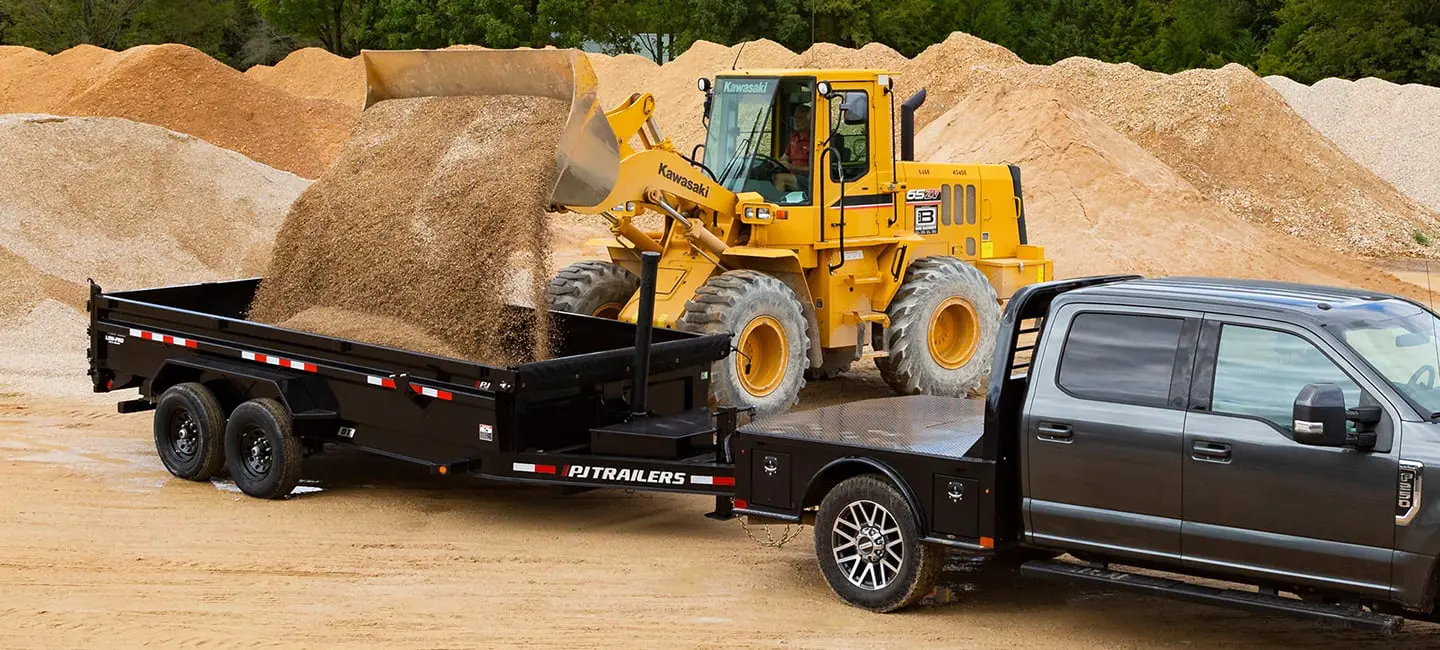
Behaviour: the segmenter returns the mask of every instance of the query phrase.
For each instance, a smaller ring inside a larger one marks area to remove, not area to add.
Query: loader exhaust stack
[[[598,102],[598,81],[587,57],[577,50],[541,50],[441,50],[363,51],[361,55],[367,82],[366,108],[384,100],[434,96],[520,95],[553,98],[571,103],[570,115],[556,148],[557,180],[550,197],[553,204],[590,207],[603,202],[615,186],[620,160],[618,141]]]

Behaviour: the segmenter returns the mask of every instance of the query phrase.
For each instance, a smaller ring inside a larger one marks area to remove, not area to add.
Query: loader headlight
[[[753,219],[755,216],[755,208],[751,207],[745,207],[743,214],[743,218],[748,220],[749,219]]]
[[[756,217],[758,220],[767,221],[771,218],[771,210],[767,207],[761,207],[756,210]]]
[[[759,204],[743,205],[738,210],[741,222],[754,225],[763,225],[771,223],[772,218],[776,212],[775,208],[768,204],[761,203]]]

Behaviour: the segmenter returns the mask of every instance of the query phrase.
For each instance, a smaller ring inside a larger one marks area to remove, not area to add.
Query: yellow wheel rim
[[[617,320],[625,304],[616,302],[609,302],[598,307],[592,312],[592,316]]]
[[[779,321],[770,316],[762,315],[754,318],[743,328],[738,340],[738,351],[734,356],[737,375],[743,388],[750,394],[758,397],[767,395],[776,390],[784,378],[788,363],[787,343],[784,330]]]
[[[958,296],[948,298],[939,305],[931,316],[928,332],[928,348],[933,359],[942,367],[948,369],[957,369],[969,362],[976,352],[980,336],[977,314],[972,304],[967,300]]]

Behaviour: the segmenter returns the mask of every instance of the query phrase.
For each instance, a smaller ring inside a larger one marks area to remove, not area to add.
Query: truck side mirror
[[[1301,444],[1331,447],[1344,447],[1347,442],[1347,413],[1344,393],[1338,385],[1327,383],[1313,383],[1302,388],[1293,405],[1294,440]]]

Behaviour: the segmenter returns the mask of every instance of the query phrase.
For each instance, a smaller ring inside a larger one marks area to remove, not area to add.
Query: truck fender
[[[153,400],[174,384],[186,382],[199,382],[211,390],[227,413],[245,401],[258,398],[271,398],[281,402],[296,420],[321,421],[334,419],[338,406],[327,382],[311,374],[216,358],[192,357],[165,359],[143,391]],[[297,430],[301,423],[296,421]]]
[[[851,456],[833,460],[827,464],[811,478],[806,488],[800,509],[818,506],[831,489],[843,481],[856,476],[875,473],[883,475],[899,490],[914,512],[919,529],[927,535],[929,530],[925,511],[909,485],[895,470],[883,462],[871,458]]]

